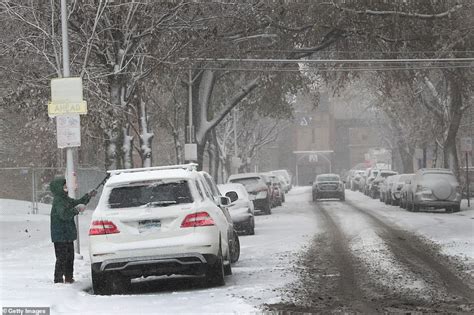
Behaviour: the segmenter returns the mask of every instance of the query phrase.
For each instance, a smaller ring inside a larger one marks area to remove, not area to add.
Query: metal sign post
[[[466,186],[467,192],[468,207],[470,207],[470,190],[469,175],[468,158],[468,153],[466,150],[465,154],[466,170],[466,182],[467,188]]]
[[[61,0],[61,20],[62,42],[63,72],[63,77],[51,80],[51,100],[48,105],[48,115],[56,117],[57,127],[57,134],[58,148],[66,148],[66,180],[68,188],[68,194],[70,198],[76,198],[75,172],[74,153],[74,147],[80,146],[80,118],[79,114],[87,114],[87,103],[83,100],[82,93],[82,78],[70,78],[68,37],[67,12],[67,0]],[[75,222],[78,233],[77,241],[75,243],[75,250],[80,255],[79,221],[76,215]]]
[[[472,138],[468,137],[463,137],[465,138],[461,138],[461,151],[466,153],[465,154],[465,158],[466,176],[466,190],[468,203],[468,207],[470,207],[470,199],[469,170],[469,165],[468,154],[473,151],[472,150]]]

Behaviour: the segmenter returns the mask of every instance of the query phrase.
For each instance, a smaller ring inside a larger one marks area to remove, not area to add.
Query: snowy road
[[[0,199],[0,304],[4,306],[43,306],[50,307],[53,314],[145,314],[157,313],[164,314],[189,313],[249,313],[258,311],[263,303],[276,303],[280,301],[281,289],[290,282],[296,280],[290,268],[297,255],[311,240],[318,227],[316,217],[307,201],[308,196],[305,189],[298,188],[291,191],[284,206],[272,209],[272,215],[268,216],[261,215],[256,217],[256,236],[241,236],[241,258],[233,267],[233,275],[226,277],[226,285],[218,288],[204,288],[199,280],[183,277],[177,279],[155,278],[133,283],[130,294],[114,296],[96,296],[91,293],[91,285],[87,233],[91,217],[90,210],[80,217],[81,249],[84,259],[75,261],[75,278],[77,282],[72,285],[52,283],[54,266],[54,252],[49,236],[49,206],[45,205],[41,207],[39,215],[29,215],[29,203]]]
[[[468,312],[473,310],[474,297],[472,271],[473,239],[472,211],[465,212],[456,218],[449,214],[425,212],[413,214],[396,207],[388,206],[357,193],[347,191],[346,194],[347,202],[331,201],[321,201],[313,204],[313,209],[319,221],[323,222],[324,232],[316,235],[310,249],[300,262],[302,268],[299,279],[290,290],[286,303],[272,305],[269,309],[313,312],[339,312],[343,311],[369,313],[417,311],[428,312]],[[450,257],[441,253],[453,253],[453,249],[447,250],[442,245],[452,245],[453,239],[457,239],[455,248],[466,249],[467,253],[459,252]],[[431,224],[437,227],[438,233],[433,233],[430,241],[428,237],[433,231]],[[462,254],[466,254],[464,264],[459,261]]]
[[[49,237],[49,205],[42,206],[38,215],[28,214],[30,204],[16,201],[0,200],[0,301],[2,306],[48,306],[53,314],[228,313],[253,313],[268,309],[332,312],[357,311],[364,313],[410,310],[459,312],[472,310],[473,300],[472,282],[474,255],[474,211],[465,209],[455,214],[422,212],[413,214],[397,207],[388,206],[357,193],[346,191],[347,202],[331,201],[311,202],[310,187],[301,187],[291,191],[284,206],[273,209],[271,216],[256,216],[256,236],[241,236],[241,258],[233,267],[233,275],[226,278],[226,286],[217,288],[204,288],[199,280],[188,278],[156,278],[133,283],[131,294],[112,296],[96,296],[91,293],[90,267],[87,250],[87,231],[91,216],[90,210],[80,218],[82,260],[75,260],[75,277],[77,281],[74,285],[53,284],[54,253]]]

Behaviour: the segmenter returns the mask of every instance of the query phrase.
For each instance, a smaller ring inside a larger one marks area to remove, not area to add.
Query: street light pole
[[[66,0],[61,0],[61,19],[62,41],[63,72],[63,78],[66,78],[70,76],[69,59],[68,31],[67,16],[67,5]],[[74,164],[74,154],[73,148],[69,147],[66,150],[66,178],[68,189],[68,196],[71,198],[76,198],[75,184],[74,175],[75,171]],[[75,243],[75,249],[76,253],[80,254],[80,247],[79,232],[77,239]],[[78,232],[79,230],[79,223],[78,216],[76,216],[75,221]]]
[[[188,112],[189,118],[188,116],[189,124],[189,129],[188,133],[189,139],[189,143],[193,143],[193,121],[192,102],[192,87],[193,81],[192,74],[192,70],[190,67],[188,73],[189,78],[188,95]]]

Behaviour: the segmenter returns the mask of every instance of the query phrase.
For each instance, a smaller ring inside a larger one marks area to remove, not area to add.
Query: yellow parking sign
[[[60,103],[54,102],[52,101],[48,103],[48,114],[49,116],[53,116],[69,114],[87,114],[87,102],[85,101],[76,102]]]
[[[82,79],[79,77],[69,77],[67,78],[59,78],[51,80],[51,100],[48,104],[48,113],[50,116],[54,116],[72,114],[87,114],[87,102],[83,100],[83,92]]]

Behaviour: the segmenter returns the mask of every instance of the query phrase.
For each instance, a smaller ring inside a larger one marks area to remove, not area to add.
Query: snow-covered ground
[[[397,206],[386,205],[377,199],[372,199],[358,192],[354,192],[346,190],[346,198],[355,205],[367,209],[372,213],[383,219],[383,221],[400,228],[423,236],[439,245],[443,253],[450,256],[455,256],[474,264],[474,200],[471,200],[470,209],[467,204],[467,200],[462,200],[461,207],[461,211],[457,213],[446,213],[444,209],[428,211],[414,212],[410,212]]]
[[[258,306],[264,303],[278,303],[280,298],[278,289],[294,279],[288,268],[296,253],[309,243],[318,226],[308,201],[310,197],[305,188],[295,188],[289,193],[286,205],[273,209],[272,216],[256,216],[256,236],[241,236],[241,258],[233,267],[233,275],[226,278],[226,286],[217,288],[187,287],[180,289],[160,290],[160,289],[120,296],[95,296],[90,294],[91,284],[87,233],[92,211],[87,211],[80,216],[81,252],[83,259],[76,259],[74,276],[77,282],[71,285],[65,284],[53,284],[54,252],[49,233],[49,205],[40,205],[39,214],[30,214],[31,204],[26,202],[10,200],[0,200],[0,305],[5,306],[43,306],[50,307],[52,313],[97,314],[180,313],[249,313],[259,311]]]
[[[233,275],[226,278],[226,286],[217,288],[205,288],[198,286],[154,288],[136,291],[129,295],[113,296],[95,296],[90,293],[91,284],[87,233],[92,211],[87,211],[80,216],[81,252],[84,258],[75,260],[75,278],[77,282],[71,285],[52,283],[55,258],[49,235],[49,205],[40,205],[39,214],[29,214],[31,205],[26,202],[0,199],[0,306],[42,306],[51,307],[51,313],[96,314],[182,313],[250,313],[259,312],[259,305],[277,303],[281,300],[279,289],[296,280],[291,267],[297,253],[310,243],[314,235],[324,230],[315,212],[315,207],[311,202],[310,187],[296,187],[290,193],[284,206],[275,208],[271,216],[256,216],[256,236],[241,236],[241,258],[233,267]],[[419,234],[439,245],[445,254],[461,258],[467,264],[474,263],[474,210],[468,210],[464,201],[461,212],[452,214],[433,212],[412,213],[394,206],[389,206],[355,192],[346,191],[348,202],[366,210],[390,225]],[[351,230],[356,231],[361,226],[365,232],[357,235],[365,244],[354,243],[351,250],[362,255],[374,246],[383,246],[377,235],[365,221],[349,213],[343,203],[327,203],[327,207],[335,207],[333,213],[345,231],[346,236],[352,237]],[[152,279],[149,283],[159,286],[168,283]],[[393,274],[405,272],[401,267],[392,269]]]

